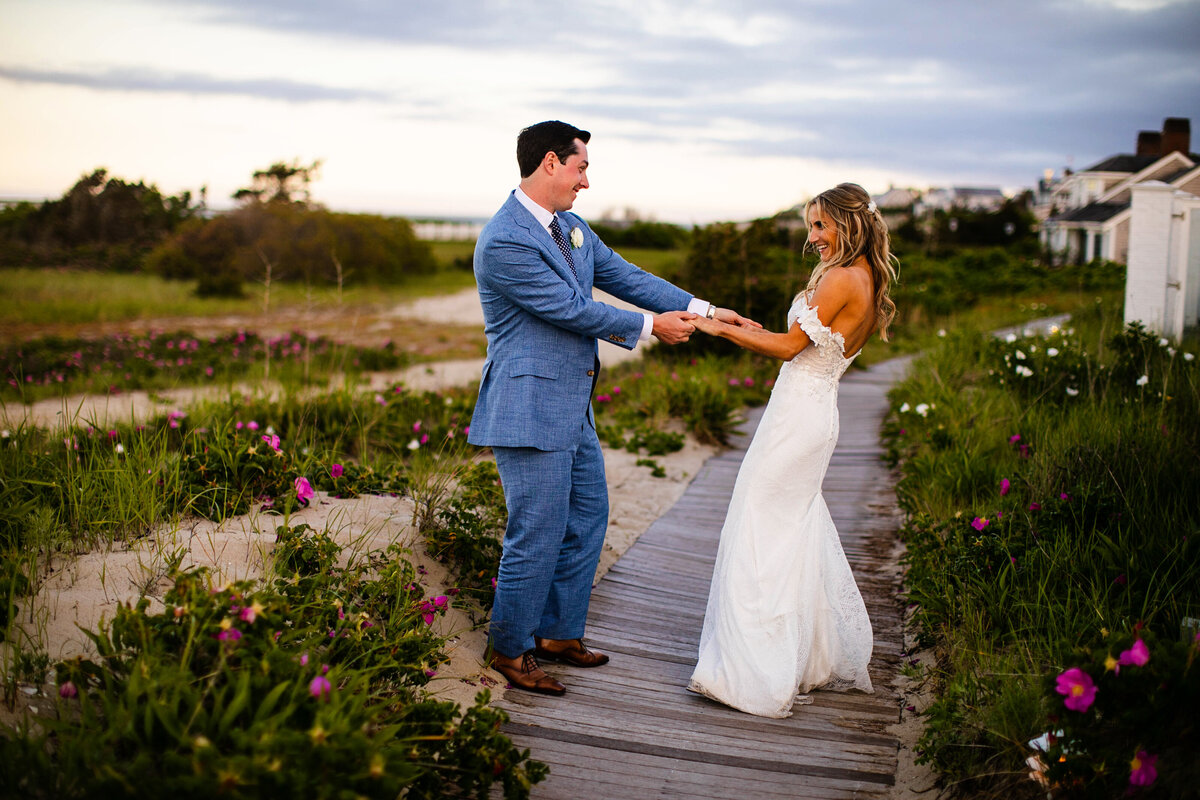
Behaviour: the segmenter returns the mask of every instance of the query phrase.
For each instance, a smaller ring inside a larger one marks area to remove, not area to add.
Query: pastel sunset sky
[[[1045,169],[1082,168],[1113,153],[1132,152],[1138,130],[1159,130],[1165,117],[1189,117],[1200,144],[1200,0],[996,0],[992,2],[861,0],[592,0],[577,4],[520,0],[344,0],[0,0],[0,198],[58,197],[83,174],[101,166],[125,180],[146,180],[171,193],[207,186],[210,205],[221,208],[254,171],[277,161],[324,161],[313,195],[332,209],[426,216],[487,217],[518,181],[513,145],[520,127],[555,117],[592,131],[590,188],[575,207],[588,217],[630,207],[665,221],[692,223],[768,216],[844,179],[878,192],[897,186],[975,185],[1017,190],[1033,184]]]

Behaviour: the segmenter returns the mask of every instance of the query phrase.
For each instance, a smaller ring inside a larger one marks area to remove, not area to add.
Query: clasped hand
[[[744,317],[730,309],[718,308],[714,320],[685,311],[665,312],[654,317],[652,334],[662,342],[671,345],[687,342],[695,329],[714,336],[720,325],[728,324],[740,327],[762,328],[761,324],[751,319]]]

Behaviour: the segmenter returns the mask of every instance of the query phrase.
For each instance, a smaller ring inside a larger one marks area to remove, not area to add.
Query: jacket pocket
[[[533,376],[550,379],[558,379],[560,370],[559,364],[534,357],[518,358],[511,362],[508,372],[509,377]]]

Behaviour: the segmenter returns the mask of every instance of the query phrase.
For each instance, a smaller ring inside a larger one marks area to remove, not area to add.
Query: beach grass
[[[1159,796],[1177,796],[1196,784],[1197,727],[1189,711],[1200,696],[1200,648],[1193,620],[1200,617],[1200,493],[1200,358],[1194,337],[1177,344],[1122,323],[1121,302],[1094,298],[1055,333],[997,339],[978,327],[958,327],[930,343],[892,394],[894,409],[886,424],[887,441],[902,471],[896,494],[905,513],[906,589],[921,642],[936,656],[927,679],[936,699],[921,711],[926,729],[917,750],[954,792],[971,797],[1057,796],[1116,797],[1134,784],[1130,765],[1142,751],[1157,759]],[[1077,702],[1062,681],[1100,688],[1094,699]],[[1049,733],[1042,751],[1028,744]]]

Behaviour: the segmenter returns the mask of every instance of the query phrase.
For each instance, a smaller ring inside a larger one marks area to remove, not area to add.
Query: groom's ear
[[[559,167],[563,165],[555,152],[552,150],[546,153],[542,162],[542,168],[547,170],[551,175]]]

